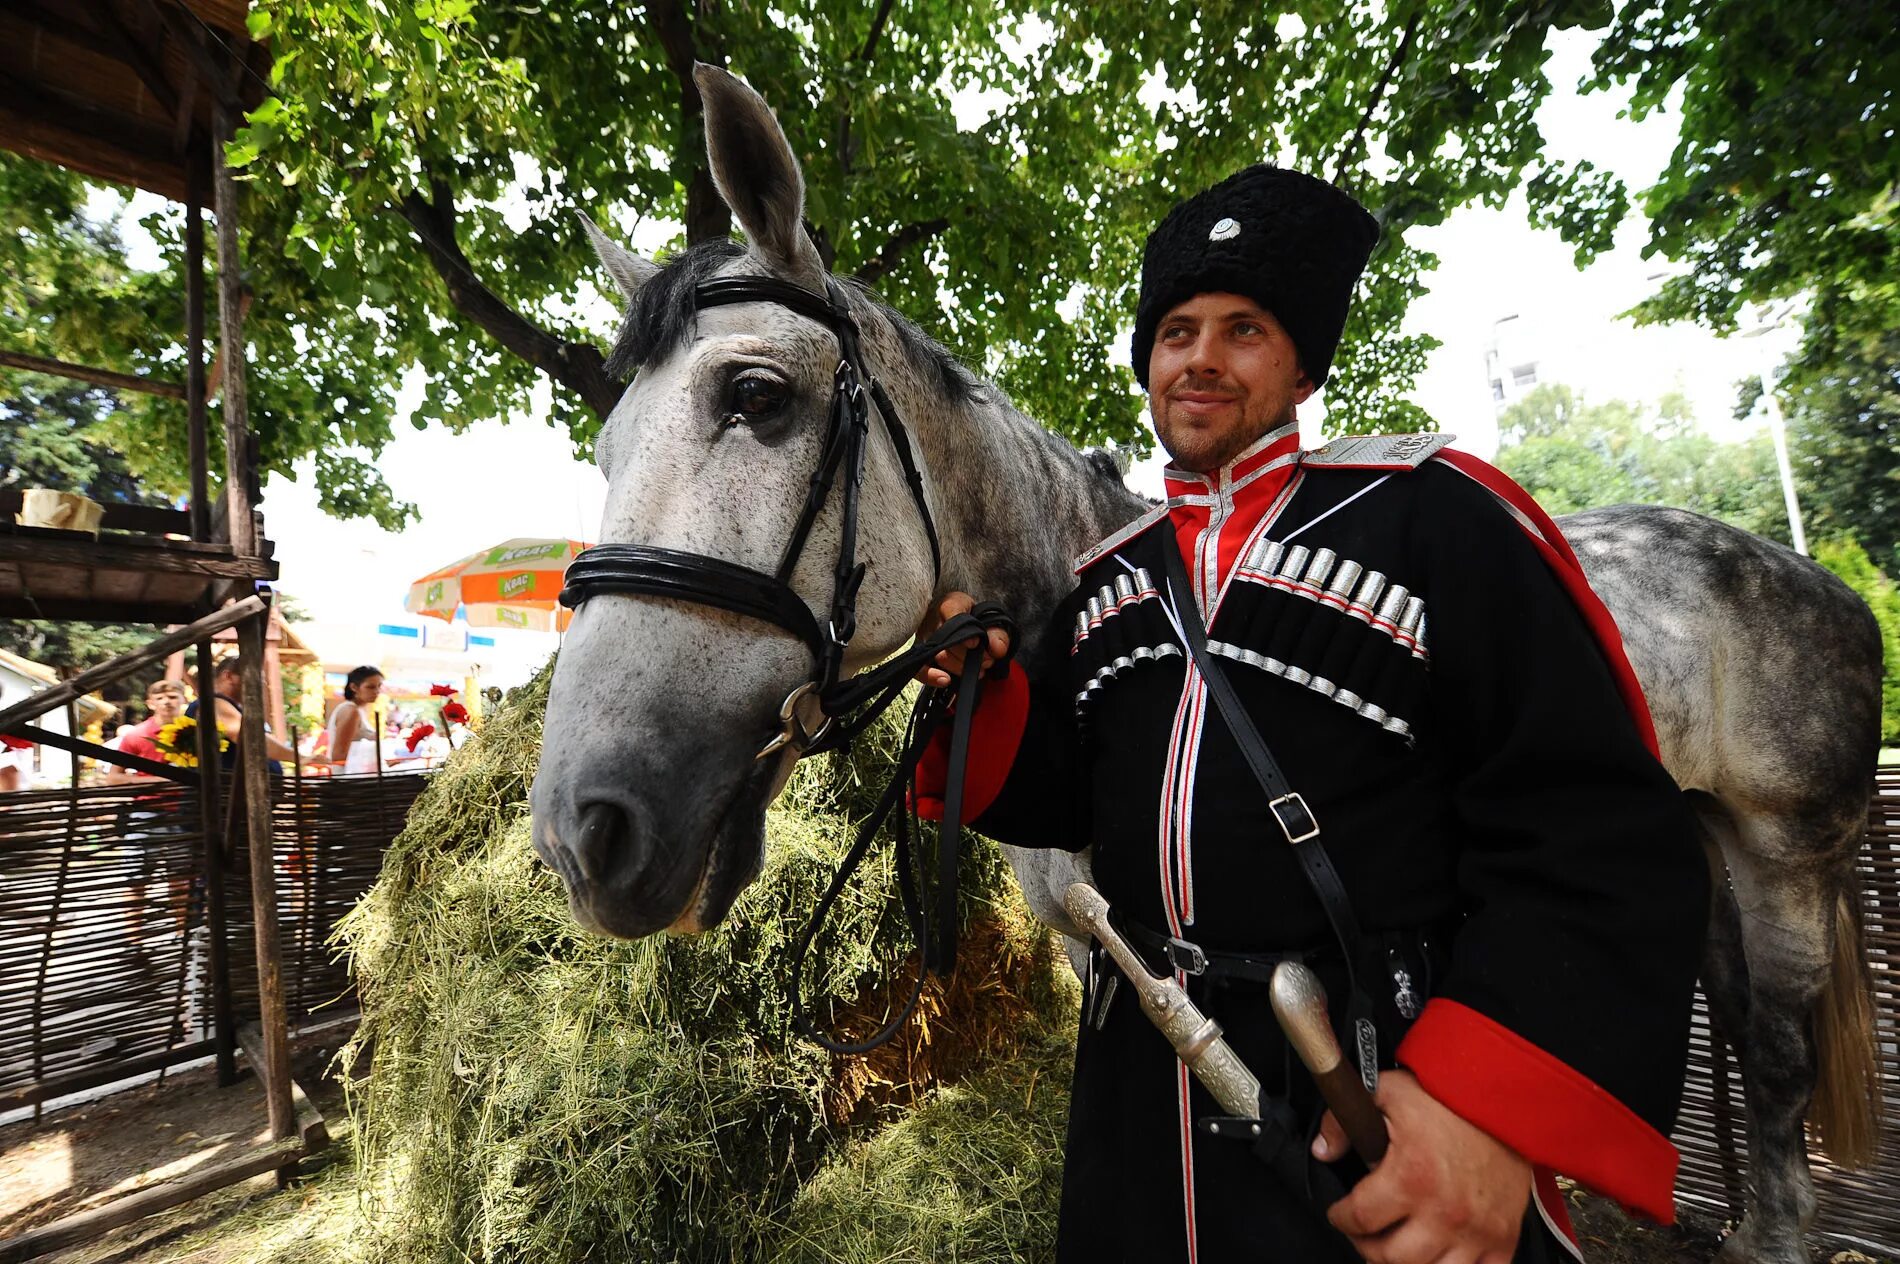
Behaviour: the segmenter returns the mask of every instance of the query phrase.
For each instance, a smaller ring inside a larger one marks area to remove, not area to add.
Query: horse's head
[[[639,370],[600,434],[596,455],[610,487],[600,538],[604,542],[658,546],[774,573],[798,521],[825,437],[841,349],[832,328],[779,303],[748,301],[696,310],[695,288],[716,276],[769,276],[823,296],[828,273],[803,229],[804,180],[783,133],[761,97],[724,71],[697,69],[714,182],[746,233],[747,244],[703,243],[662,268],[621,249],[589,225],[596,249],[629,306],[612,367]],[[714,926],[761,868],[766,807],[789,775],[796,753],[788,748],[759,759],[788,695],[815,672],[810,648],[774,624],[696,601],[607,591],[580,606],[561,651],[548,705],[542,760],[533,793],[535,850],[564,878],[575,918],[591,929],[625,937]],[[874,423],[866,457],[856,555],[866,566],[847,671],[889,655],[909,639],[937,584],[928,536],[890,441]],[[850,300],[864,335],[864,357],[907,419],[924,428],[962,378],[890,314],[856,293]],[[831,598],[840,537],[839,488],[834,490],[790,576],[791,586],[823,623]]]

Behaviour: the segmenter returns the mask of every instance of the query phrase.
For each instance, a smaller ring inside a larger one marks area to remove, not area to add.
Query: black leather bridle
[[[940,542],[906,428],[884,388],[863,364],[859,329],[842,286],[828,277],[824,296],[777,278],[756,275],[715,278],[695,287],[696,310],[748,302],[775,303],[832,329],[840,349],[824,446],[799,517],[773,574],[707,555],[648,545],[603,543],[584,550],[569,564],[559,601],[572,609],[600,594],[650,595],[710,606],[762,620],[800,637],[814,654],[814,677],[791,691],[780,708],[779,726],[754,757],[760,760],[790,746],[797,757],[844,747],[895,701],[916,671],[946,648],[1001,627],[1015,643],[1015,625],[1000,608],[986,602],[948,621],[894,657],[851,678],[841,679],[844,658],[856,628],[856,600],[867,569],[856,558],[859,507],[871,407],[874,403],[895,451],[930,545],[934,582],[942,577]],[[891,1039],[916,1008],[927,972],[946,977],[955,966],[957,874],[965,765],[980,688],[980,654],[969,654],[951,708],[948,690],[927,690],[918,698],[906,730],[897,774],[866,821],[793,950],[790,988],[794,1021],[804,1033],[834,1052],[866,1053]],[[936,939],[917,885],[911,851],[914,804],[896,815],[896,867],[902,904],[924,959],[908,999],[897,1014],[864,1042],[840,1042],[817,1030],[803,1010],[800,984],[807,952],[835,902],[897,806],[934,731],[948,720],[952,724],[948,781],[938,853]],[[840,539],[829,608],[824,626],[789,583],[816,521],[841,481]]]
[[[859,506],[872,402],[884,423],[931,547],[934,580],[941,575],[941,546],[906,427],[881,383],[864,369],[859,328],[842,286],[828,277],[825,296],[778,278],[757,275],[714,278],[696,286],[695,310],[759,301],[782,306],[832,329],[840,350],[822,455],[810,479],[804,506],[772,574],[703,554],[638,544],[601,544],[581,551],[569,566],[559,601],[572,608],[601,593],[646,594],[713,606],[769,622],[801,638],[814,654],[814,678],[788,696],[780,711],[783,726],[759,752],[761,759],[789,744],[802,756],[840,744],[833,723],[855,702],[840,679],[844,657],[856,629],[856,600],[866,569],[856,558]],[[828,615],[823,625],[789,583],[818,517],[841,482],[841,528]],[[813,702],[819,715],[816,725],[809,727]]]

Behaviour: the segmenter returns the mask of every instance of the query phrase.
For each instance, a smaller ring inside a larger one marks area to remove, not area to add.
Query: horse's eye
[[[734,379],[729,389],[729,420],[735,424],[760,421],[771,417],[785,405],[788,394],[787,384],[775,377],[752,372]]]

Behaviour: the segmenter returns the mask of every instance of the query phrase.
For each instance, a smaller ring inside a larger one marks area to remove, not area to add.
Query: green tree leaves
[[[1704,513],[1785,544],[1790,538],[1772,446],[1765,434],[1737,443],[1720,443],[1696,427],[1681,397],[1664,398],[1652,413],[1618,400],[1592,405],[1568,386],[1544,383],[1501,413],[1498,464],[1554,515],[1621,503],[1665,504]]]

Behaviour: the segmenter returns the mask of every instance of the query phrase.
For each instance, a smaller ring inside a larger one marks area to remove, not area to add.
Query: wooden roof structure
[[[151,191],[172,200],[209,206],[209,181],[194,189],[187,170],[193,135],[211,137],[214,102],[236,111],[255,107],[262,100],[269,59],[267,51],[248,37],[245,0],[0,0],[0,147],[105,180]]]
[[[52,708],[195,644],[201,697],[213,692],[213,637],[233,627],[242,651],[241,706],[252,717],[267,714],[263,673],[275,562],[259,515],[255,439],[248,423],[239,183],[222,159],[243,113],[261,102],[267,88],[268,55],[247,36],[247,0],[0,0],[0,148],[184,202],[184,382],[177,383],[0,348],[0,368],[46,373],[184,400],[192,491],[187,511],[108,504],[97,535],[21,525],[0,505],[0,616],[185,625],[0,710],[0,732],[194,787],[203,832],[202,869],[212,931],[208,970],[218,985],[214,1041],[220,1084],[235,1083],[239,1038],[264,1081],[272,1142],[261,1150],[206,1163],[187,1179],[157,1185],[0,1242],[0,1261],[33,1258],[263,1170],[286,1174],[323,1135],[299,1127],[289,1060],[271,828],[272,794],[263,723],[241,725],[229,785],[209,725],[198,728],[198,765],[187,769],[45,730],[33,723]],[[257,972],[257,1023],[238,1028],[229,1000],[223,904],[227,789],[235,830],[245,838]],[[216,308],[225,471],[215,504],[209,487],[205,208],[215,212]]]

